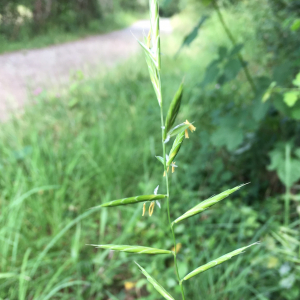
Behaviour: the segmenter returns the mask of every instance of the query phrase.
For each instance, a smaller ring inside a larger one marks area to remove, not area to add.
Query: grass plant
[[[186,300],[183,284],[185,281],[222,263],[243,252],[249,247],[257,243],[235,250],[197,268],[183,277],[180,276],[178,267],[177,252],[178,246],[175,235],[175,228],[178,223],[188,218],[193,217],[214,205],[242,187],[243,185],[227,190],[222,193],[204,201],[192,208],[172,222],[170,208],[170,195],[169,170],[171,167],[173,174],[177,166],[174,161],[181,147],[184,140],[189,138],[188,129],[192,132],[196,130],[195,126],[187,120],[173,127],[181,106],[183,89],[183,85],[181,84],[170,105],[166,117],[164,115],[164,101],[162,93],[161,76],[161,50],[159,24],[159,7],[158,0],[149,0],[150,12],[150,30],[148,35],[143,42],[138,41],[144,51],[151,81],[154,89],[160,110],[160,119],[162,149],[162,156],[156,156],[159,162],[163,164],[163,177],[165,177],[165,186],[166,192],[163,194],[157,194],[159,186],[157,186],[152,194],[119,199],[105,203],[93,209],[98,209],[117,206],[135,204],[139,202],[143,202],[143,216],[145,215],[146,203],[150,201],[149,212],[150,218],[153,213],[155,205],[161,206],[159,200],[163,200],[162,203],[166,202],[168,222],[173,242],[173,246],[172,250],[151,248],[144,246],[117,245],[113,244],[105,245],[95,245],[100,248],[132,253],[147,254],[173,254],[174,260],[174,268],[181,294],[183,300]],[[173,296],[159,283],[141,266],[136,262],[141,271],[157,292],[166,299],[170,300],[174,300]],[[174,137],[176,137],[168,155],[166,150],[168,142]]]

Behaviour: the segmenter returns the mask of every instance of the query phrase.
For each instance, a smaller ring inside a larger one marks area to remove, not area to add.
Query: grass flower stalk
[[[196,130],[195,126],[187,120],[179,124],[174,126],[181,104],[184,87],[183,84],[180,85],[168,109],[166,117],[164,117],[164,100],[162,95],[161,80],[161,53],[160,42],[159,19],[159,7],[158,0],[149,0],[150,8],[150,30],[148,36],[144,38],[143,42],[139,41],[145,55],[150,77],[160,108],[160,119],[162,152],[162,156],[156,156],[159,162],[163,164],[163,170],[162,174],[165,180],[166,193],[161,194],[157,194],[158,186],[155,189],[153,194],[149,195],[142,195],[110,201],[94,208],[95,209],[127,205],[133,205],[137,203],[143,203],[143,210],[142,215],[145,216],[146,206],[146,202],[150,202],[149,211],[149,217],[153,214],[155,203],[160,206],[159,200],[166,201],[168,222],[173,243],[172,250],[152,248],[147,246],[113,245],[115,244],[99,245],[91,245],[98,248],[137,254],[173,254],[174,260],[174,267],[181,293],[182,300],[186,300],[183,284],[185,281],[217,265],[224,263],[232,257],[242,253],[246,249],[254,244],[244,247],[238,249],[220,257],[195,269],[181,279],[178,269],[177,244],[174,228],[177,223],[199,214],[239,190],[244,184],[225,191],[200,203],[172,221],[171,222],[170,199],[170,185],[168,172],[171,166],[173,174],[176,166],[174,159],[182,148],[183,140],[189,139],[188,130],[192,132]],[[170,300],[174,300],[173,296],[162,287],[143,267],[136,263],[142,273],[153,286],[157,292],[166,299]],[[174,138],[173,145],[169,147],[169,142]],[[167,147],[171,148],[167,156]]]

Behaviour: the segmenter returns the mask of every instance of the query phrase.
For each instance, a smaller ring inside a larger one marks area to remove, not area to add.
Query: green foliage
[[[235,79],[241,70],[242,66],[240,62],[236,56],[241,50],[244,45],[240,44],[231,49],[230,51],[225,47],[221,46],[218,50],[219,55],[217,59],[213,60],[208,66],[205,73],[204,78],[201,84],[205,87],[206,85],[215,84],[219,84],[220,86]]]
[[[300,148],[298,148],[294,149],[294,157],[291,159],[290,164],[290,170],[286,169],[286,160],[285,149],[284,144],[281,143],[277,144],[274,150],[273,150],[269,153],[270,157],[270,164],[267,168],[272,171],[276,171],[277,174],[282,183],[289,188],[291,188],[295,183],[299,181],[300,177]],[[288,175],[287,177],[287,172],[288,170]]]
[[[41,47],[53,44],[62,43],[92,34],[102,33],[126,27],[135,20],[141,17],[141,9],[144,8],[146,3],[139,1],[113,0],[108,2],[95,0],[79,1],[74,1],[70,0],[64,1],[51,0],[47,1],[37,0],[32,1],[24,0],[10,0],[0,6],[0,53],[2,52]]]
[[[176,56],[179,55],[179,54],[182,49],[183,48],[189,46],[195,39],[198,35],[200,29],[208,17],[205,15],[203,16],[202,16],[198,23],[189,34],[185,36],[183,41],[177,53],[176,52]]]

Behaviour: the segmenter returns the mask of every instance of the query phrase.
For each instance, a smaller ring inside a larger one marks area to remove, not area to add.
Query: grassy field
[[[77,79],[57,97],[55,91],[37,96],[35,105],[28,107],[25,113],[1,125],[0,164],[1,173],[0,178],[0,241],[0,299],[79,299],[112,299],[127,300],[134,299],[155,300],[158,296],[140,273],[133,261],[139,262],[166,288],[171,289],[176,285],[172,258],[164,256],[149,257],[97,250],[86,244],[115,243],[136,244],[168,249],[172,249],[172,242],[167,225],[166,205],[160,211],[157,206],[152,217],[142,217],[142,205],[92,211],[87,209],[105,202],[122,197],[151,193],[159,183],[163,189],[161,169],[154,155],[160,155],[160,133],[158,108],[143,57],[138,56],[95,78]],[[283,263],[274,251],[276,243],[271,233],[283,219],[280,196],[265,198],[263,194],[251,202],[247,201],[247,186],[223,203],[175,228],[181,248],[179,252],[179,271],[181,275],[208,261],[247,244],[260,240],[264,244],[249,250],[244,254],[189,281],[185,287],[188,299],[224,300],[259,299],[297,299],[297,291],[293,289],[282,292],[282,276],[279,270]],[[215,56],[219,45],[229,45],[220,26],[214,22],[213,16],[194,45],[174,60],[174,55],[179,45],[178,36],[183,37],[184,29],[178,30],[179,18],[173,21],[177,30],[174,36],[167,41],[163,58],[163,94],[169,103],[184,75],[186,84],[181,119],[188,114],[198,129],[192,139],[183,145],[184,149],[179,155],[180,166],[171,177],[173,188],[180,197],[171,197],[174,216],[178,216],[204,199],[240,183],[244,178],[230,178],[231,185],[220,183],[220,179],[227,171],[221,168],[219,173],[208,172],[204,180],[198,175],[201,165],[209,163],[203,153],[210,153],[211,149],[204,149],[204,130],[208,125],[207,111],[216,105],[198,96],[199,78],[203,77],[205,68]],[[240,26],[247,18],[236,19],[235,15],[228,13],[235,34],[249,41],[244,53],[249,60],[257,56],[260,44],[252,52],[255,36]],[[245,78],[241,75],[236,83],[241,85],[241,93],[248,93],[249,87],[245,86]],[[259,65],[254,60],[250,70],[259,72],[263,64]],[[215,162],[221,159],[223,151],[218,151],[219,156],[209,158]],[[190,26],[194,22],[192,17],[186,24]]]

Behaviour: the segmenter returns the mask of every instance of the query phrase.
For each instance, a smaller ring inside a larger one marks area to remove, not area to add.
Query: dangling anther
[[[155,204],[155,202],[151,202],[150,206],[149,207],[149,216],[151,217],[153,213]]]

